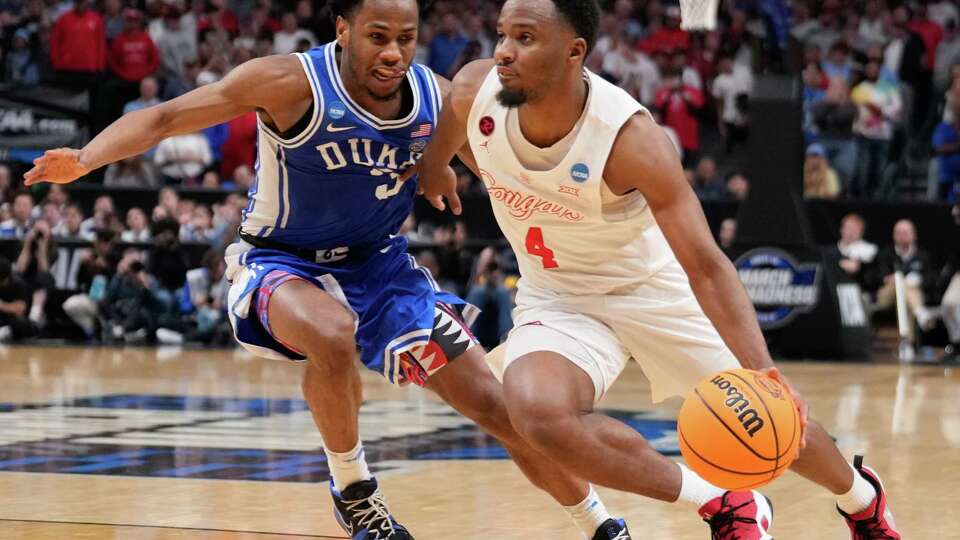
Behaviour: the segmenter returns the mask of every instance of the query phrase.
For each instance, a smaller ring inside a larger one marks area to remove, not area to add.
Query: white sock
[[[584,500],[576,505],[563,507],[587,539],[592,538],[601,524],[612,517],[607,510],[591,484],[589,492]]]
[[[372,478],[366,463],[362,442],[358,441],[357,445],[352,450],[342,453],[332,452],[325,447],[324,450],[328,460],[328,464],[337,491],[341,492],[349,486],[355,483]]]
[[[677,502],[681,502],[691,504],[698,510],[708,502],[718,497],[722,497],[726,491],[709,483],[700,477],[695,473],[684,465],[678,463],[682,476],[681,490]]]
[[[877,496],[877,492],[874,486],[869,482],[857,471],[852,466],[854,477],[854,483],[850,490],[846,493],[836,496],[837,506],[847,514],[855,514],[861,512],[869,507]]]

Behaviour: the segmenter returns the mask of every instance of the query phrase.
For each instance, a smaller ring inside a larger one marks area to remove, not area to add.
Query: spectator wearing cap
[[[111,42],[109,63],[112,73],[122,80],[135,85],[148,76],[153,75],[160,65],[159,53],[151,37],[142,28],[142,14],[139,10],[132,8],[127,8],[123,10],[124,30]]]
[[[98,13],[90,9],[90,0],[75,0],[73,9],[63,14],[54,24],[50,42],[52,67],[56,70],[58,79],[68,86],[86,89],[97,85],[97,75],[106,69],[107,54],[105,30],[102,19]]]
[[[459,31],[460,21],[454,13],[447,13],[443,17],[434,37],[430,44],[429,67],[439,75],[448,77],[452,75],[451,71],[455,62],[469,42]]]
[[[4,80],[10,83],[23,86],[34,86],[39,83],[40,75],[39,65],[33,51],[30,47],[30,32],[24,28],[20,28],[14,33],[11,43],[11,47],[4,59],[4,67],[3,72]]]
[[[27,285],[17,276],[13,273],[11,262],[5,258],[0,258],[0,342],[6,342],[31,337],[35,332],[27,317],[30,295]]]
[[[826,152],[822,144],[812,144],[807,148],[804,166],[804,194],[806,198],[829,199],[835,199],[839,196],[840,188],[837,172],[831,167],[826,158]]]
[[[951,92],[954,98],[948,103],[953,112],[952,120],[948,122],[943,122],[939,124],[934,133],[932,142],[933,150],[939,165],[937,195],[939,199],[954,202],[958,199],[958,191],[957,187],[960,182],[960,94],[960,85],[955,85]]]

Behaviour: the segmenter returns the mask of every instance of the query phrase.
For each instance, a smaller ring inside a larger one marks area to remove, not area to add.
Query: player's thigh
[[[304,354],[311,360],[326,358],[352,366],[356,351],[354,335],[355,329],[355,317],[342,303],[312,282],[302,279],[292,279],[282,284],[273,291],[266,308],[266,315],[271,333],[278,341]]]
[[[601,399],[621,373],[629,355],[614,332],[606,325],[594,318],[574,310],[566,311],[533,308],[518,311],[522,314],[508,337],[502,353],[503,382],[514,389],[519,384],[533,391],[553,390],[555,382],[548,378],[547,372],[565,376],[562,382],[577,381],[579,392],[580,383],[589,382],[591,405]]]
[[[672,396],[683,396],[704,378],[719,371],[740,367],[740,363],[726,345],[713,324],[704,313],[691,290],[688,279],[678,264],[672,264],[652,277],[631,295],[611,297],[606,306],[608,321],[643,370],[651,384],[653,401],[658,402]]]

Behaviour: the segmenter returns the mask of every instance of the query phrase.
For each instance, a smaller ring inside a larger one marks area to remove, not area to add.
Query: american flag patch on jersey
[[[411,137],[413,138],[430,136],[432,133],[433,125],[430,123],[426,123],[419,126],[412,132]]]

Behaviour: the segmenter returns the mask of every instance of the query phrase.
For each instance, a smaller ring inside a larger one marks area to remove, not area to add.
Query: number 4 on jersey
[[[545,245],[542,229],[539,227],[531,227],[528,231],[526,238],[526,246],[528,253],[541,258],[544,269],[554,269],[559,267],[554,256],[554,252]]]

